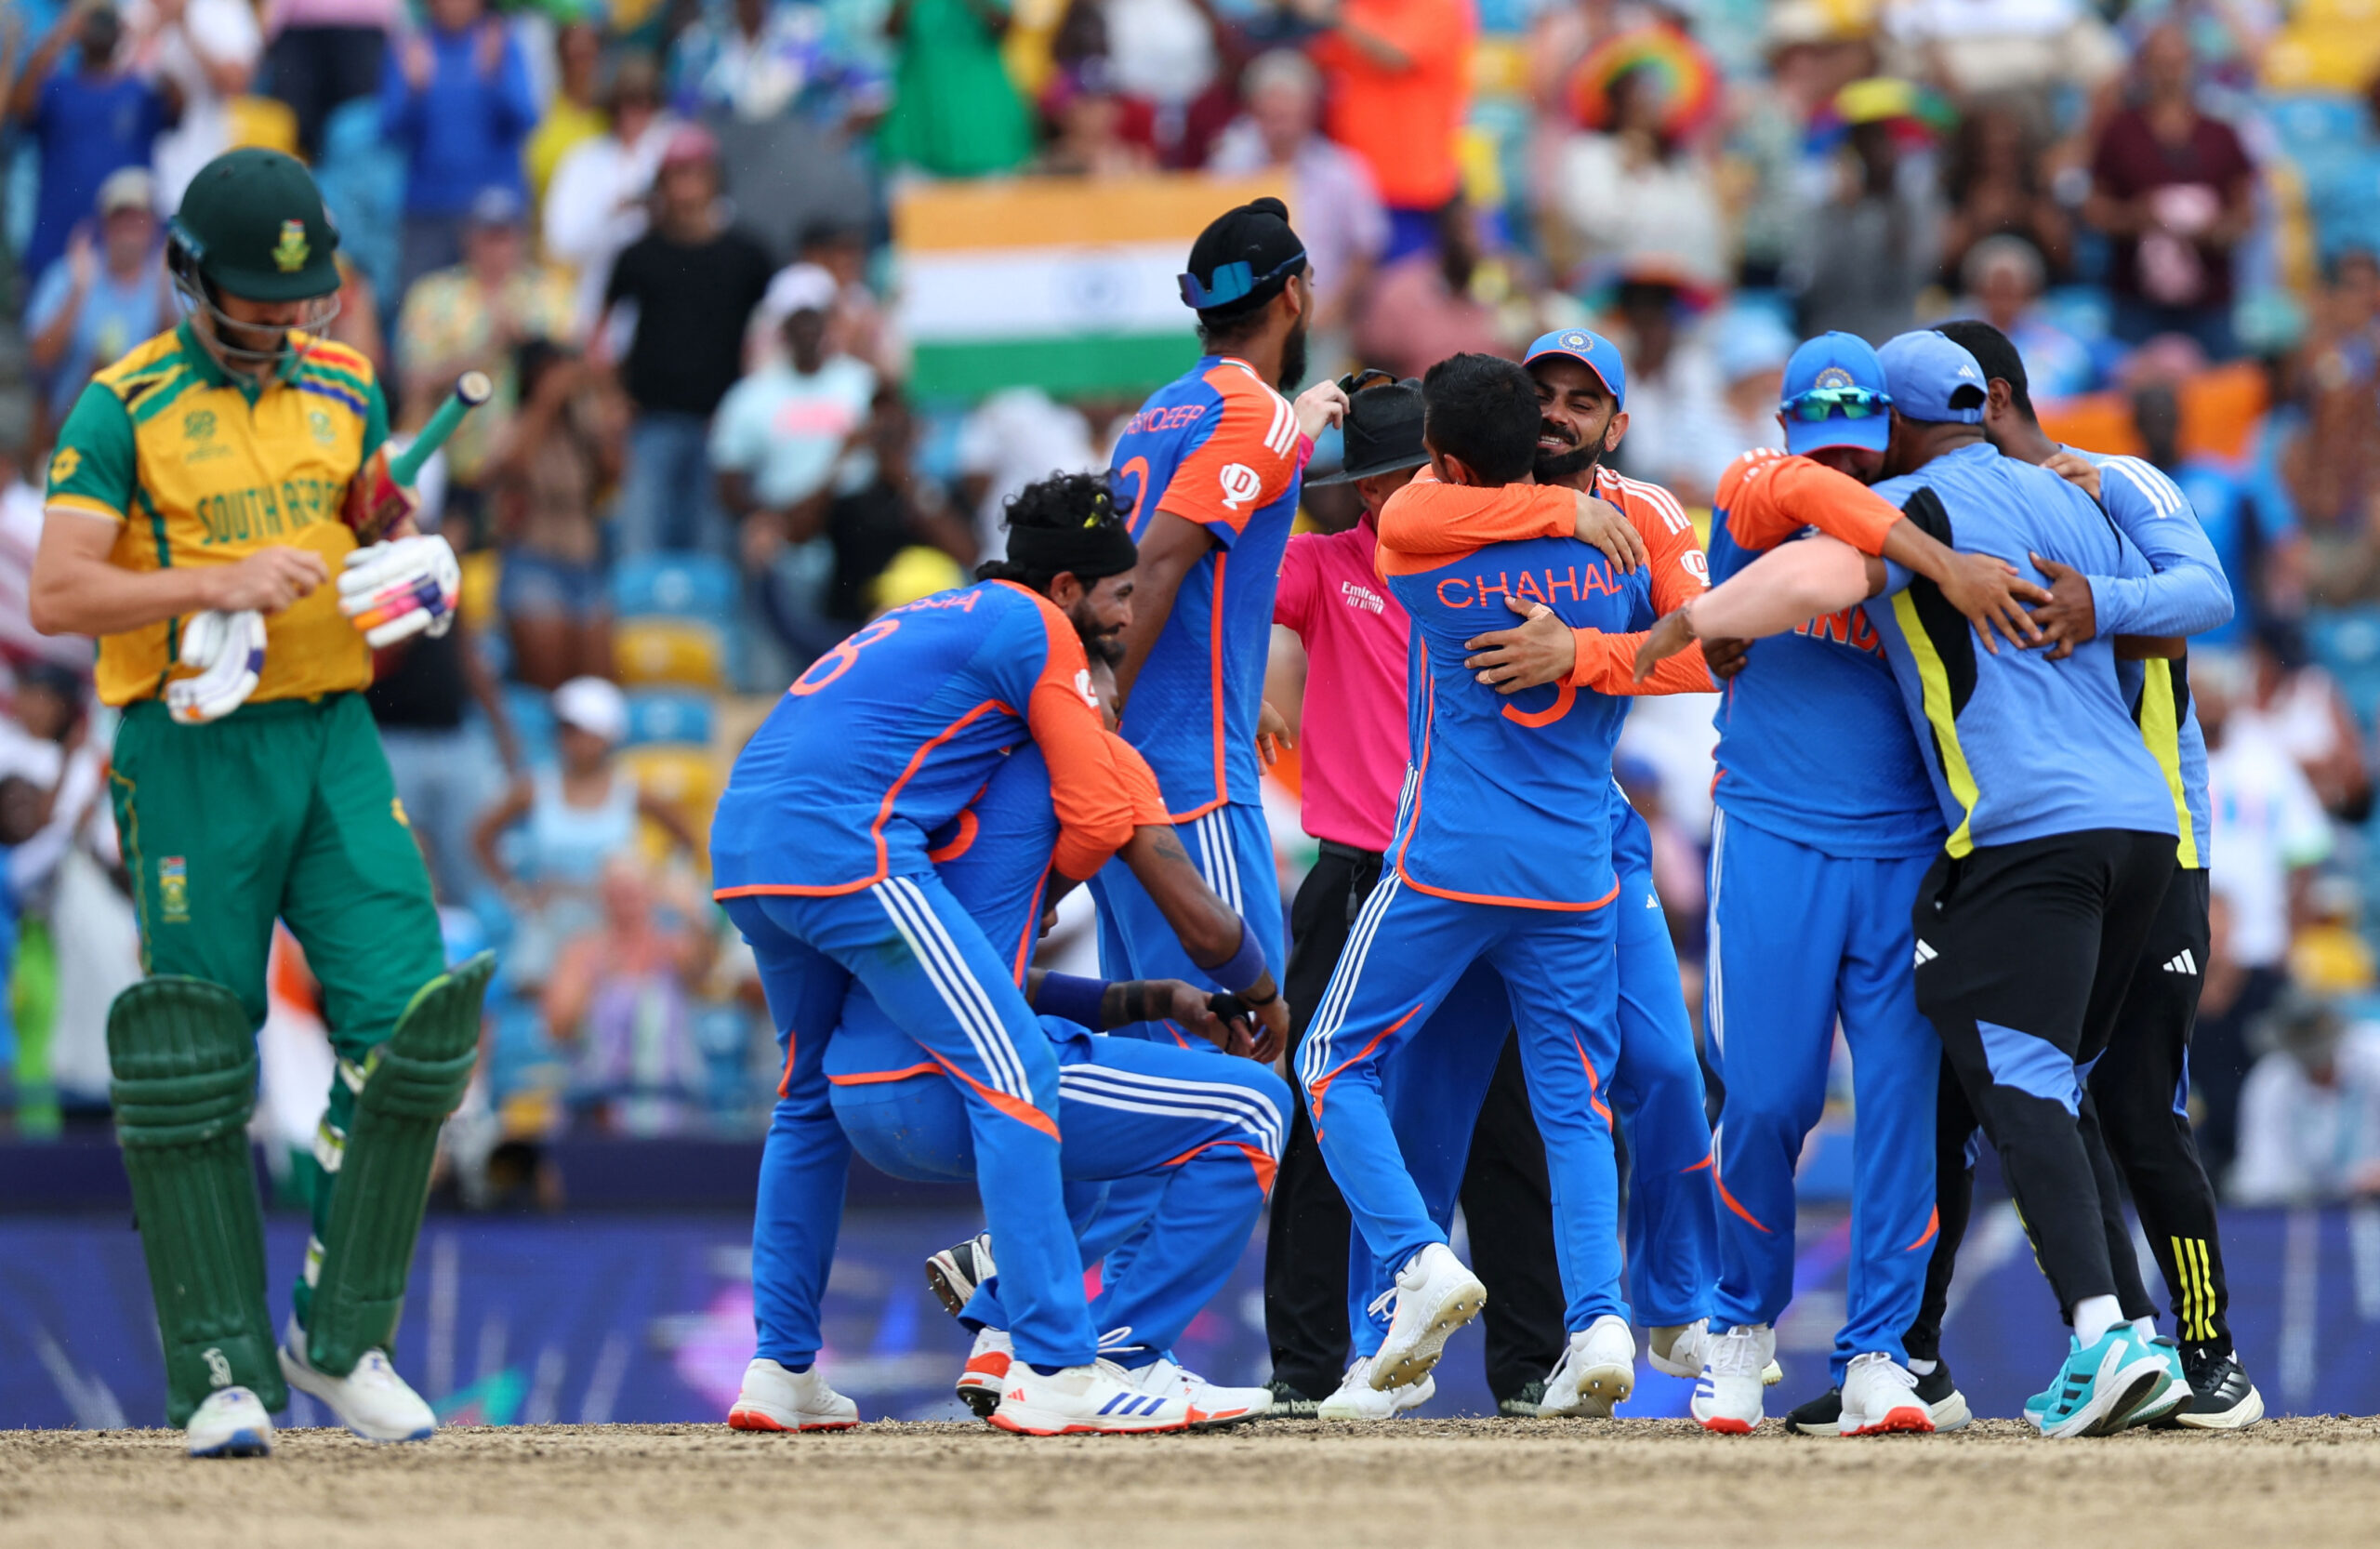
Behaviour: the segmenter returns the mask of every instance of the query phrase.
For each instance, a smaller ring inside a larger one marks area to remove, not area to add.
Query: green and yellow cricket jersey
[[[96,515],[119,523],[112,563],[138,571],[233,563],[270,546],[294,547],[322,554],[335,578],[356,541],[340,516],[349,482],[389,432],[386,404],[368,361],[350,349],[292,334],[303,353],[267,381],[231,377],[193,338],[188,321],[141,344],[93,377],[66,419],[48,470],[47,508]],[[266,660],[253,701],[307,697],[370,686],[373,662],[362,635],[338,610],[336,585],[324,585],[282,614],[268,616]],[[97,674],[99,694],[112,706],[156,696],[176,675],[180,619],[101,638]]]

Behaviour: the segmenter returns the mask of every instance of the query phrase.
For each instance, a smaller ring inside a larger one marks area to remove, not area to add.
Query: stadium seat
[[[2352,97],[2331,94],[2308,94],[2271,99],[2266,113],[2285,152],[2296,159],[2323,155],[2361,142],[2365,133],[2365,113],[2362,104]]]
[[[671,744],[707,748],[712,739],[712,702],[703,695],[669,690],[646,690],[629,694],[628,746]]]
[[[623,619],[667,617],[707,620],[723,627],[733,616],[738,594],[737,576],[726,562],[708,554],[691,552],[664,552],[624,559],[615,566],[613,577],[613,598],[615,614]]]
[[[2380,712],[2380,607],[2364,606],[2315,614],[2307,622],[2307,642],[2317,660],[2333,674],[2360,723],[2368,729]]]
[[[621,682],[628,686],[665,684],[716,691],[725,687],[723,637],[717,627],[685,618],[642,617],[624,619],[615,629],[615,660]]]
[[[620,754],[620,764],[634,775],[641,792],[675,809],[707,852],[708,828],[722,781],[719,770],[707,751],[681,747],[649,745],[627,748]],[[640,839],[649,857],[657,862],[667,858],[670,846],[666,835],[649,824],[644,826]],[[698,865],[707,863],[707,853],[694,857]]]

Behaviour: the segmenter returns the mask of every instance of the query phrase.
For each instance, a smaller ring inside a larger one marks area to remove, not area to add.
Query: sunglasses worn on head
[[[1856,387],[1813,389],[1786,401],[1779,408],[1788,416],[1806,423],[1817,423],[1831,417],[1860,419],[1885,413],[1893,404],[1890,394]]]
[[[1221,265],[1214,271],[1211,282],[1202,284],[1194,272],[1178,275],[1181,294],[1185,304],[1200,311],[1230,304],[1250,296],[1257,287],[1304,265],[1307,257],[1301,249],[1260,276],[1253,273],[1251,262],[1242,259]]]

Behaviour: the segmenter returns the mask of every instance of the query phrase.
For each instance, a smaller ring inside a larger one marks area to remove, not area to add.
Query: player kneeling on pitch
[[[168,262],[188,317],[96,375],[60,429],[30,601],[43,631],[99,636],[98,688],[125,715],[112,752],[112,792],[150,976],[116,999],[108,1024],[112,1096],[159,1318],[172,1423],[186,1426],[193,1455],[262,1455],[293,1384],[368,1440],[419,1440],[434,1431],[434,1415],[389,1362],[441,1123],[460,1100],[473,1063],[490,957],[447,973],[430,887],[364,702],[375,647],[451,625],[458,572],[444,541],[411,532],[411,503],[385,452],[388,411],[368,361],[318,337],[337,310],[336,234],[303,165],[280,152],[245,148],[202,169],[170,226]],[[261,1214],[245,1131],[256,1095],[267,955],[275,919],[288,922],[319,981],[338,1065],[314,1148],[322,1170],[295,1307],[277,1346],[266,1297]]]

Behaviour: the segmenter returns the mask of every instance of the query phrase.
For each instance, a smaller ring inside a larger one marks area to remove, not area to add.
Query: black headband
[[[1091,516],[1078,526],[1010,526],[1007,559],[1029,574],[1038,576],[1070,573],[1086,585],[1136,567],[1138,550],[1127,526],[1116,513],[1104,489]]]

